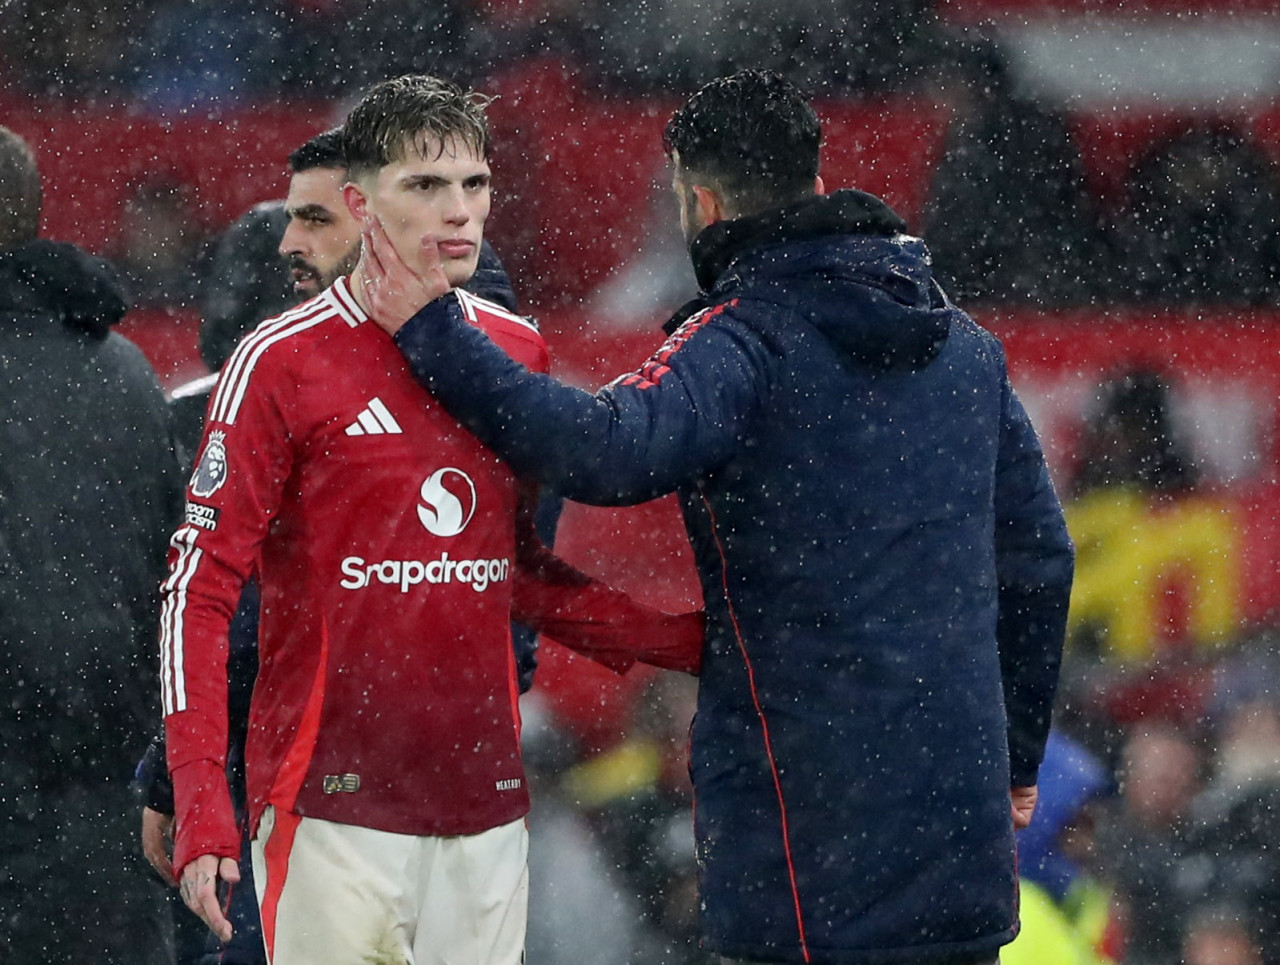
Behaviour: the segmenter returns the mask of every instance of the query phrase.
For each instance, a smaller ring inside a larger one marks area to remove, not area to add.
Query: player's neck
[[[368,301],[365,290],[365,276],[361,265],[358,264],[349,276],[349,289],[354,299],[367,316],[372,317],[371,305]]]

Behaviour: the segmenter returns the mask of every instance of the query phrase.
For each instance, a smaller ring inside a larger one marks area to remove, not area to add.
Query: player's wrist
[[[205,854],[236,859],[240,852],[240,832],[236,822],[223,766],[217,761],[199,760],[181,766],[172,772],[175,808],[174,850],[173,865],[178,874],[192,860]]]

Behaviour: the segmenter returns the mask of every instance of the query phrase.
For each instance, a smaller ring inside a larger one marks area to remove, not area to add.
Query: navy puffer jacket
[[[594,503],[630,503],[678,490],[705,597],[708,629],[691,747],[704,945],[728,957],[763,962],[890,963],[989,960],[1016,932],[1016,883],[1009,787],[1034,784],[1049,724],[1072,574],[1073,552],[1035,433],[1010,384],[1000,343],[947,301],[931,280],[927,250],[877,198],[846,190],[755,217],[714,224],[697,237],[692,252],[705,296],[682,312],[666,344],[645,365],[591,395],[519,369],[465,323],[452,298],[439,299],[414,317],[396,337],[417,374],[441,402],[515,467],[571,498]]]

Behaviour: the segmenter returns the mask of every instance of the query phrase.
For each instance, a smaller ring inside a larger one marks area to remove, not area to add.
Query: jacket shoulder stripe
[[[219,386],[218,399],[212,411],[211,421],[233,424],[243,399],[254,368],[262,356],[272,345],[326,321],[333,316],[333,309],[327,305],[314,306],[312,315],[275,327],[237,349],[237,355],[244,354],[237,360],[237,368],[232,377]]]

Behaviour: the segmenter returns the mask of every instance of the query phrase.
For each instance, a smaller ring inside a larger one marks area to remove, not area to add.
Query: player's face
[[[446,276],[454,287],[465,284],[474,273],[480,251],[484,225],[490,210],[490,167],[471,144],[450,136],[443,141],[428,141],[424,154],[411,144],[406,146],[403,157],[378,170],[361,184],[369,213],[379,218],[401,258],[414,271],[422,268],[422,243],[429,240],[436,244]]]
[[[359,254],[360,227],[343,202],[342,186],[346,179],[342,169],[315,168],[293,174],[285,204],[288,225],[279,245],[279,252],[287,260],[295,293],[302,299],[313,297],[353,269]]]

